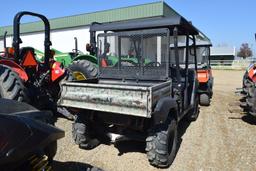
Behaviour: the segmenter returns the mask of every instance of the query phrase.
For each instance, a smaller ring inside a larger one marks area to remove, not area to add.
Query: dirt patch
[[[55,166],[56,170],[67,171],[75,171],[83,169],[87,167],[96,166],[106,170],[125,171],[136,170],[140,171],[169,170],[180,170],[178,171],[188,170],[256,170],[256,123],[254,119],[237,112],[229,113],[229,103],[235,104],[238,98],[235,94],[235,89],[241,86],[243,71],[226,71],[216,70],[213,72],[214,78],[214,93],[211,106],[207,107],[201,107],[199,117],[197,121],[190,124],[183,122],[179,125],[180,135],[180,146],[176,157],[171,167],[167,169],[157,169],[149,165],[144,150],[145,143],[125,142],[116,147],[113,145],[102,145],[92,150],[87,151],[79,149],[74,143],[71,136],[71,122],[61,118],[57,122],[57,126],[66,131],[66,137],[58,142],[58,152],[55,158]]]

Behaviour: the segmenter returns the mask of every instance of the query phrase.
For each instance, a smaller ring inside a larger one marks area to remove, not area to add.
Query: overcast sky
[[[256,32],[256,14],[255,10],[256,6],[256,0],[165,0],[166,3],[190,21],[210,38],[215,46],[222,45],[234,46],[239,47],[241,43],[248,42],[254,51],[256,48],[254,37],[254,33]],[[19,11],[26,10],[44,14],[50,19],[53,18],[66,16],[85,13],[128,6],[142,4],[144,3],[157,2],[152,0],[131,0],[127,1],[123,0],[70,0],[10,0],[1,3],[0,26],[11,25],[14,15]],[[23,22],[34,21],[30,18],[27,18],[23,20]]]

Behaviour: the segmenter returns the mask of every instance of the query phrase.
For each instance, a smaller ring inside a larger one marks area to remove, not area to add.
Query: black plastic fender
[[[20,102],[13,100],[0,98],[0,114],[10,115],[14,115],[26,117],[44,122],[50,122],[51,124],[53,115],[50,111],[40,111],[34,107],[28,104]]]
[[[48,124],[38,121],[21,114],[19,115],[14,115],[10,114],[6,115],[4,114],[0,114],[0,136],[1,140],[0,145],[0,170],[14,170],[12,169],[2,169],[11,167],[10,168],[14,167],[14,169],[27,160],[32,154],[36,154],[44,150],[47,146],[61,138],[65,135],[64,131],[57,128]]]
[[[20,112],[29,111],[40,111],[38,110],[32,106],[28,104],[16,101],[13,100],[0,98],[0,113],[3,114],[8,114]]]
[[[177,99],[170,97],[164,97],[159,100],[155,108],[154,107],[153,118],[153,123],[156,125],[160,124],[165,122],[168,117],[169,113],[170,113],[171,109],[176,109],[174,110],[178,111]],[[178,119],[177,112],[175,113],[175,118]]]

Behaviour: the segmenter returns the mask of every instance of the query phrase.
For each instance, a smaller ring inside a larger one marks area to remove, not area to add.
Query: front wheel
[[[151,165],[161,168],[169,167],[172,163],[173,162],[176,155],[177,149],[178,136],[177,127],[177,123],[176,119],[172,118],[170,118],[166,123],[158,126],[150,133],[146,140],[146,150],[148,159]]]

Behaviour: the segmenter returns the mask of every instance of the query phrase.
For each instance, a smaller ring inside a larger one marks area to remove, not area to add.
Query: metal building
[[[89,43],[89,27],[92,22],[98,22],[102,23],[137,19],[157,17],[166,17],[172,15],[176,12],[169,6],[164,2],[156,2],[152,3],[122,8],[115,9],[96,12],[64,17],[60,18],[50,19],[51,29],[51,40],[53,45],[52,47],[56,49],[64,52],[71,51],[74,47],[74,37],[78,37],[78,49],[84,52],[86,51],[85,48],[86,43]],[[37,49],[43,50],[43,40],[44,36],[43,32],[43,24],[40,22],[34,22],[22,24],[21,29],[23,43],[22,46],[32,46]],[[11,46],[12,38],[12,26],[5,27],[0,27],[0,51],[4,50],[3,49],[3,36],[5,31],[9,32],[8,33],[7,42],[7,46]]]

